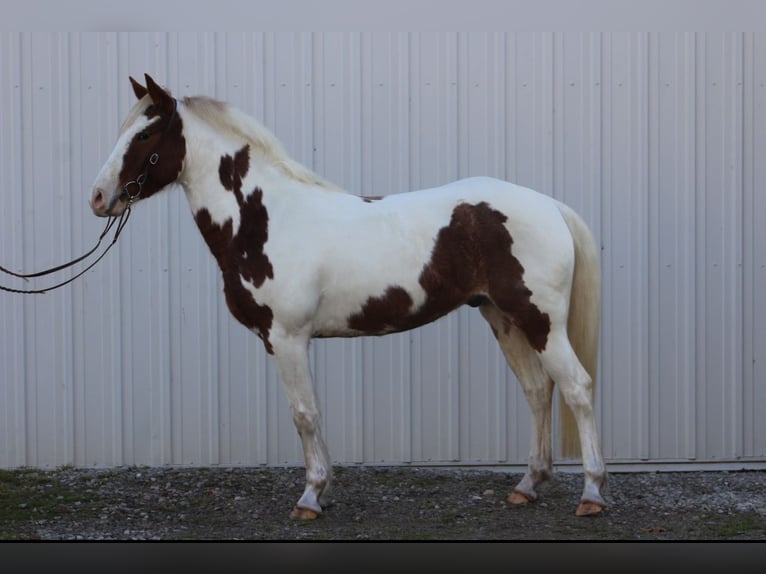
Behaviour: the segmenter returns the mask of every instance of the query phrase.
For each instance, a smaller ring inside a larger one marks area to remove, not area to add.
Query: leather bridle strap
[[[81,256],[68,262],[46,270],[34,273],[25,274],[21,273],[17,273],[0,266],[0,271],[6,274],[19,278],[28,279],[42,276],[59,271],[74,265],[87,258],[97,250],[101,243],[101,242],[116,221],[116,217],[110,217],[95,246],[90,250]]]
[[[12,288],[6,286],[0,285],[0,290],[13,293],[28,294],[43,294],[49,291],[65,286],[81,276],[88,271],[101,260],[116,242],[119,236],[126,224],[130,215],[131,209],[129,205],[119,217],[110,217],[95,246],[85,254],[65,264],[40,272],[29,274],[22,274],[13,272],[0,266],[0,271],[13,276],[25,279],[47,275],[71,266],[85,259],[96,251],[104,238],[116,222],[117,226],[111,242],[99,256],[85,268],[69,279],[43,289],[35,289],[27,290]]]

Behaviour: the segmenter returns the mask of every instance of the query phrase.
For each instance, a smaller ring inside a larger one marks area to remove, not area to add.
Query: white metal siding
[[[253,34],[142,33],[0,34],[0,42],[0,264],[15,270],[34,270],[57,264],[89,249],[104,225],[86,207],[91,183],[113,145],[119,125],[134,99],[127,78],[148,72],[178,95],[208,94],[245,109],[272,129],[294,157],[355,194],[380,195],[440,184],[461,177],[484,174],[504,178],[560,198],[582,213],[602,245],[603,293],[601,368],[597,390],[598,421],[607,462],[766,461],[766,195],[766,34],[337,33]],[[276,372],[261,344],[227,313],[217,266],[197,231],[180,188],[138,206],[114,252],[74,285],[42,296],[0,295],[0,467],[147,464],[301,464],[301,449]],[[417,331],[380,338],[314,341],[312,361],[330,452],[335,462],[525,464],[531,419],[524,397],[479,313],[467,308]]]

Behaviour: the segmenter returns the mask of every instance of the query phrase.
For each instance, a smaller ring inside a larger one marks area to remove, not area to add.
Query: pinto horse
[[[593,410],[600,302],[599,254],[586,223],[571,209],[550,197],[504,181],[483,177],[460,180],[441,187],[391,195],[375,199],[346,193],[288,157],[278,140],[253,118],[225,103],[201,96],[176,99],[146,74],[145,86],[130,78],[137,101],[123,123],[115,147],[95,181],[89,205],[97,216],[119,216],[137,200],[144,200],[174,183],[182,185],[199,229],[221,269],[227,305],[234,317],[262,340],[266,352],[275,360],[305,455],[306,487],[289,516],[313,520],[328,503],[333,469],[320,427],[321,416],[312,382],[308,350],[311,338],[377,336],[412,329],[433,321],[463,305],[477,307],[490,326],[529,403],[533,418],[532,441],[527,470],[506,500],[513,505],[537,500],[536,487],[552,477],[551,418],[554,383],[569,409],[561,433],[578,431],[567,444],[580,445],[585,483],[576,515],[598,514],[606,505],[601,492],[607,480]]]

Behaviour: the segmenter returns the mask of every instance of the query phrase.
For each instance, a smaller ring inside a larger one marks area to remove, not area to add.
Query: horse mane
[[[243,139],[266,160],[283,171],[287,176],[299,182],[311,185],[316,185],[328,190],[342,192],[341,188],[327,181],[303,165],[289,157],[279,140],[264,126],[253,117],[234,107],[230,106],[224,102],[205,96],[183,97],[183,103],[193,114],[213,127],[227,132]]]

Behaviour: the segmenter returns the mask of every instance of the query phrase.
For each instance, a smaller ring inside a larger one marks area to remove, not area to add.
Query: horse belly
[[[409,289],[393,284],[378,294],[369,295],[362,303],[353,306],[337,305],[335,313],[322,312],[318,313],[314,331],[314,337],[338,337],[377,336],[410,330],[434,321],[463,304],[465,297],[458,297],[448,301],[442,299],[436,302],[425,297],[421,288]]]
[[[476,304],[482,301],[484,280],[476,281],[476,271],[471,269],[451,270],[450,276],[440,276],[441,270],[434,270],[432,263],[433,252],[416,246],[412,241],[409,246],[402,246],[397,252],[407,254],[390,257],[386,254],[370,253],[367,261],[356,260],[353,271],[348,265],[354,258],[344,258],[343,271],[333,273],[333,277],[345,279],[326,284],[315,318],[314,327],[315,337],[349,337],[365,335],[382,335],[413,329],[434,321],[466,303]]]

